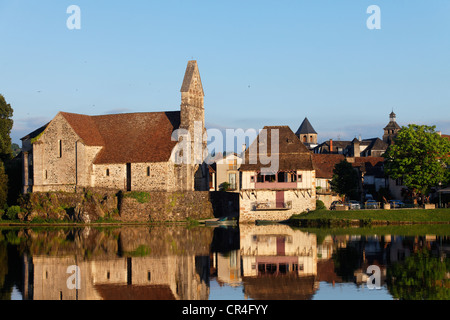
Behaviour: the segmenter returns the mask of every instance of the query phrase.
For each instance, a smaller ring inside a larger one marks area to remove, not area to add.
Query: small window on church
[[[150,177],[150,173],[151,173],[150,167],[147,167],[147,176]]]
[[[108,176],[109,178],[110,174],[110,170],[108,169],[106,169],[106,176]]]
[[[49,179],[48,178],[48,172],[49,171],[45,170],[45,180]]]

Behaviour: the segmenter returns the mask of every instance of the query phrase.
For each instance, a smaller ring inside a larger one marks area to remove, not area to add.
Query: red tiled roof
[[[333,176],[333,172],[335,165],[345,159],[345,155],[335,154],[313,154],[313,161],[314,167],[316,171],[316,177],[319,178],[331,179]]]
[[[374,167],[383,165],[385,158],[383,157],[355,157],[354,159],[354,163],[351,164],[355,167],[357,167],[362,166],[362,165]]]
[[[135,163],[152,162],[163,162],[168,161],[177,142],[171,140],[172,133],[180,126],[180,111],[174,112],[164,112],[121,114],[97,116],[91,116],[60,112],[87,146],[99,146],[103,147],[93,163],[97,164]]]

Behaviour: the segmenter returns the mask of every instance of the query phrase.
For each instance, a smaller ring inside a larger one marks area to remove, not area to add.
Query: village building
[[[171,137],[178,131],[182,132],[180,136],[187,137],[188,132],[193,141],[197,129],[202,137],[206,132],[204,110],[204,94],[197,61],[189,61],[186,70],[181,90],[181,111],[136,113],[93,116],[63,112],[59,112],[50,123],[22,138],[23,162],[23,192],[37,192],[60,191],[73,192],[88,187],[116,189],[127,191],[183,191],[208,190],[208,167],[200,161],[196,161],[206,148],[206,141],[186,143],[190,149],[185,155],[179,147],[180,142]],[[179,162],[180,157],[188,160]]]
[[[333,201],[341,200],[341,197],[331,190],[331,181],[333,177],[333,171],[336,165],[337,164],[346,159],[343,155],[335,154],[313,154],[313,163],[316,174],[316,198],[324,203],[325,207],[329,209]]]
[[[240,176],[239,169],[242,162],[242,158],[237,153],[233,152],[229,152],[222,155],[209,167],[214,171],[215,182],[214,180],[215,191],[240,192]]]
[[[341,154],[347,157],[381,157],[392,143],[401,128],[396,121],[396,115],[393,111],[389,116],[390,120],[387,126],[383,129],[384,133],[382,139],[377,137],[368,139],[362,139],[361,137],[355,138],[351,141],[332,140],[332,139],[322,142],[312,149],[315,154]]]
[[[298,214],[310,210],[314,210],[316,206],[316,189],[315,172],[311,153],[288,126],[272,126],[264,128],[257,138],[245,152],[240,169],[242,175],[240,195],[240,222],[250,222],[258,220],[284,220],[289,218],[294,214]],[[278,150],[272,150],[272,137],[278,137]],[[267,155],[273,160],[270,164],[266,160]],[[275,168],[273,161],[277,162]]]
[[[351,141],[335,141],[331,139],[320,144],[312,151],[317,154],[338,154],[343,155],[347,157],[378,157],[385,153],[389,145],[383,141],[379,138],[363,139],[359,138],[355,138]]]

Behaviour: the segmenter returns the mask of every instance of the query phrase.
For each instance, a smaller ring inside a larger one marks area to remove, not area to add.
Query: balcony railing
[[[280,210],[288,210],[292,209],[292,201],[283,202],[269,201],[260,201],[262,202],[258,202],[254,203],[254,210],[257,211]]]

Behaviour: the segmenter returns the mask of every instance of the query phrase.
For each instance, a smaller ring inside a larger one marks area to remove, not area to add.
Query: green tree
[[[13,110],[11,106],[6,101],[3,95],[0,94],[0,160],[5,161],[10,159],[12,154],[10,134],[13,126],[13,122],[12,118],[13,114]]]
[[[7,204],[8,188],[8,177],[6,173],[5,174],[5,169],[2,161],[0,161],[0,210],[4,209]]]
[[[345,198],[350,197],[356,196],[359,184],[359,178],[358,174],[351,164],[346,160],[342,160],[341,162],[336,164],[333,172],[333,176],[330,184],[333,191],[339,194],[344,196]]]
[[[450,171],[447,169],[450,164],[450,141],[435,132],[435,126],[431,126],[410,124],[400,130],[392,146],[390,146],[384,156],[386,160],[385,165],[386,174],[393,179],[403,178],[403,184],[410,189],[415,196],[427,196],[431,188],[441,183],[445,184],[449,182],[450,178]]]

